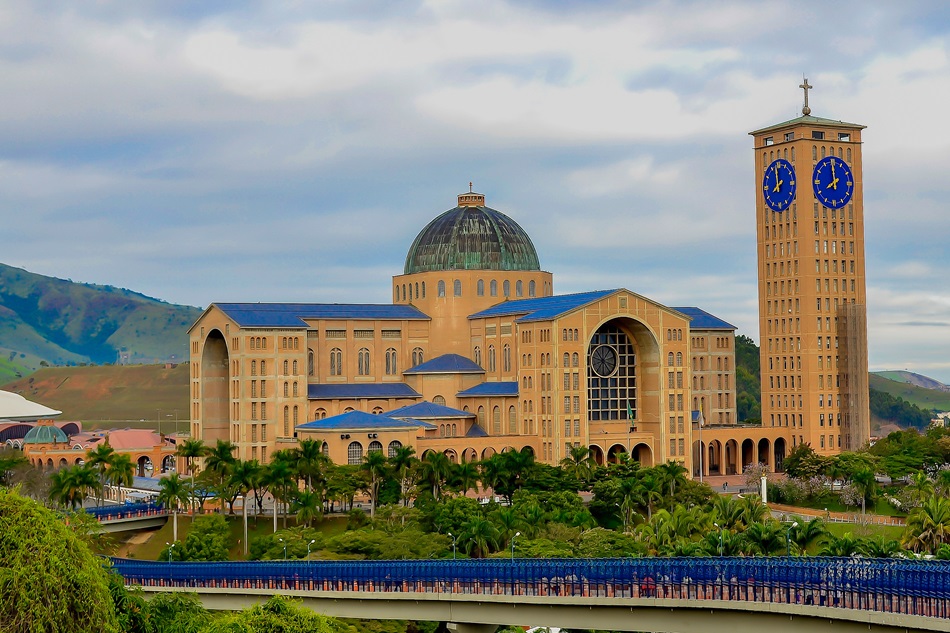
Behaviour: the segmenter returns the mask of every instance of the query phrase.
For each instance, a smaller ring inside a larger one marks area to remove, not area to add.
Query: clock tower
[[[869,418],[863,190],[862,125],[812,116],[808,101],[808,79],[801,84],[805,98],[801,117],[751,132],[754,139],[762,421],[763,427],[780,427],[793,447],[806,442],[820,455],[861,448],[869,440]]]

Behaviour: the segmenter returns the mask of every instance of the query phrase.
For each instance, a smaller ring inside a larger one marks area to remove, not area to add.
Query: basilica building
[[[437,450],[456,462],[479,460],[503,451],[529,449],[541,463],[557,464],[575,446],[589,447],[596,462],[616,461],[623,453],[647,466],[677,460],[695,473],[700,447],[696,437],[701,424],[737,429],[735,387],[735,327],[697,307],[670,307],[623,288],[556,295],[553,273],[543,270],[531,239],[513,219],[486,205],[485,195],[470,191],[458,196],[457,205],[424,226],[409,248],[402,274],[392,277],[392,304],[212,303],[190,329],[192,434],[208,443],[226,439],[237,446],[237,458],[267,460],[274,451],[295,446],[299,438],[317,439],[333,462],[356,464],[371,450],[391,455],[402,446],[413,446],[418,456]],[[759,436],[755,436],[755,457],[773,465],[781,459],[770,441],[759,456]]]

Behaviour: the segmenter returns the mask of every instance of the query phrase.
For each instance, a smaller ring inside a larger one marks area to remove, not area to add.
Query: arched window
[[[417,299],[420,298],[419,291],[419,284],[417,281],[415,284],[415,295]]]
[[[499,406],[495,406],[492,411],[492,431],[494,435],[502,435],[501,420],[501,411]]]
[[[422,349],[417,347],[413,349],[412,354],[412,366],[414,367],[423,363],[424,361],[424,355]]]
[[[295,381],[292,386],[292,392],[294,397],[298,397],[299,395],[298,387],[298,383]]]
[[[484,296],[484,280],[480,279],[478,280],[477,281],[477,296]]]
[[[354,441],[349,444],[347,453],[348,457],[348,465],[361,465],[363,454],[363,447],[358,441]]]
[[[370,375],[370,351],[366,348],[361,348],[358,353],[358,375],[362,376],[366,376]]]
[[[396,457],[397,453],[402,447],[402,443],[397,440],[394,440],[389,443],[388,448],[388,458],[392,459]]]
[[[433,403],[440,406],[444,406],[446,405],[446,401],[444,397],[440,395],[437,395],[433,397]]]
[[[327,413],[326,409],[322,408],[315,409],[314,418],[316,420],[321,420],[327,418]]]
[[[460,280],[456,279],[453,283],[453,290],[454,296],[458,297],[462,296],[462,284]]]
[[[369,445],[367,451],[368,453],[377,452],[382,452],[383,448],[382,443],[377,440],[373,440]]]
[[[284,360],[283,363],[283,374],[286,375],[289,373],[289,364],[288,360]]]
[[[396,350],[392,348],[387,349],[385,357],[386,361],[386,375],[395,375],[397,372],[397,359]]]
[[[678,366],[682,366],[683,361],[683,357],[682,352],[677,352],[676,357],[676,365]]]
[[[518,297],[522,297],[523,295],[523,283],[521,280],[517,280],[516,283],[516,296]]]
[[[509,345],[505,344],[503,351],[503,372],[511,372],[511,350]]]
[[[477,412],[477,424],[483,429],[485,429],[485,409],[483,406],[479,406]]]
[[[572,355],[572,367],[578,367],[579,365],[579,354],[575,351]]]
[[[324,456],[325,457],[329,457],[329,446],[327,442],[323,442],[323,443],[321,447],[321,451]]]
[[[285,381],[283,384],[283,396],[288,398],[289,394],[289,383]]]
[[[294,429],[293,434],[296,438],[296,427],[299,423],[299,418],[298,407],[295,405],[293,408],[293,423]]]
[[[315,371],[314,366],[314,353],[312,349],[308,350],[308,375],[313,376]]]
[[[514,406],[510,406],[508,410],[508,430],[509,434],[517,434],[517,424],[516,409]]]
[[[669,351],[668,356],[668,366],[674,366],[674,353]]]
[[[481,348],[477,345],[474,349],[474,362],[480,367],[482,367],[482,357]]]
[[[511,292],[510,284],[510,280],[505,280],[503,283],[503,296],[505,297],[509,297]]]
[[[531,297],[535,297],[536,295],[536,282],[532,280],[533,281],[529,281],[528,288],[528,296]]]
[[[256,360],[252,360],[251,363],[251,375],[253,376],[257,375],[257,364]]]
[[[342,351],[338,348],[333,348],[330,352],[330,376],[338,376],[342,375]]]
[[[290,418],[289,411],[289,407],[286,405],[283,409],[283,432],[285,438],[290,436],[289,422]]]
[[[491,280],[490,283],[490,296],[494,297],[498,295],[497,288],[497,281],[495,280]]]
[[[441,279],[438,283],[438,297],[445,297],[446,291],[445,282]]]
[[[294,360],[292,364],[292,374],[296,376],[298,373],[298,361]]]
[[[496,364],[495,349],[493,345],[488,347],[488,362],[489,366],[488,371],[493,372],[496,370]]]
[[[373,408],[372,413],[374,415],[380,415],[384,412],[382,408],[377,406]]]
[[[266,361],[262,360],[260,362],[260,374],[263,376],[267,375],[266,365]]]
[[[441,437],[445,437],[445,425],[440,423],[439,428],[439,436]]]

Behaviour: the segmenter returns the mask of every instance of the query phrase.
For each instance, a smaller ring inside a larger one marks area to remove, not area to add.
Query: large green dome
[[[23,444],[43,444],[64,443],[68,442],[68,438],[64,431],[55,426],[46,424],[39,424],[26,433],[23,439]]]
[[[484,195],[471,192],[459,196],[459,205],[435,218],[418,234],[408,252],[404,270],[405,274],[447,270],[475,270],[540,271],[540,265],[536,250],[527,233],[513,220],[497,210],[484,206]]]

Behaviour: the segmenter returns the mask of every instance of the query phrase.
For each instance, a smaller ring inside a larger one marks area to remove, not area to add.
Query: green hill
[[[901,381],[885,378],[891,372],[870,373],[870,389],[886,393],[896,398],[900,398],[907,402],[927,411],[935,410],[942,411],[950,411],[950,392],[927,388]]]
[[[79,283],[35,274],[21,269],[0,264],[0,358],[6,358],[6,364],[0,363],[0,380],[34,371],[44,364],[55,365],[77,365],[83,363],[148,363],[181,362],[187,359],[188,351],[186,330],[202,312],[199,308],[170,304],[129,290],[106,286]]]
[[[64,412],[58,419],[83,421],[85,428],[135,427],[156,428],[160,420],[163,431],[170,432],[177,418],[181,432],[187,430],[189,415],[189,364],[183,363],[177,366],[165,365],[58,367],[42,368],[33,374],[3,385],[0,389],[20,394],[28,399]]]

